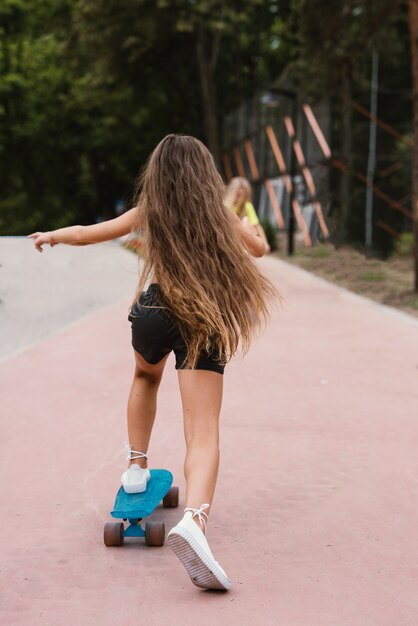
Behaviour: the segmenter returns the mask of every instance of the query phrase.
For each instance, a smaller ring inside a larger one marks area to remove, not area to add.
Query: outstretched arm
[[[134,226],[136,208],[133,208],[116,218],[99,223],[87,226],[72,226],[47,232],[35,232],[28,236],[34,240],[35,248],[42,253],[42,246],[48,244],[52,247],[58,244],[78,245],[78,246],[98,243],[114,239],[130,233]]]

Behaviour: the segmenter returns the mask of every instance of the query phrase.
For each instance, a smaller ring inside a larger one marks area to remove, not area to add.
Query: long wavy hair
[[[165,304],[175,316],[187,347],[187,357],[182,367],[194,368],[201,352],[213,353],[222,365],[227,363],[236,352],[240,343],[244,354],[248,349],[253,337],[269,318],[269,304],[281,296],[276,288],[261,272],[245,248],[238,231],[223,200],[224,185],[209,151],[199,140],[189,136],[171,134],[165,137],[156,147],[138,181],[137,216],[137,229],[143,231],[143,252],[144,264],[139,281],[137,297],[143,289],[149,276],[154,276],[161,289]]]

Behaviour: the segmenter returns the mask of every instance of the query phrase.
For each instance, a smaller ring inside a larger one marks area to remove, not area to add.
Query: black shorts
[[[151,283],[146,292],[142,292],[138,300],[132,307],[128,318],[132,327],[132,346],[149,364],[156,364],[165,356],[173,350],[176,358],[176,369],[188,369],[183,365],[187,355],[187,347],[181,334],[174,314],[164,306],[164,300],[159,284]],[[212,354],[202,353],[197,362],[195,369],[212,371],[222,374],[224,373],[224,366],[219,363],[216,357],[217,353],[215,349]]]

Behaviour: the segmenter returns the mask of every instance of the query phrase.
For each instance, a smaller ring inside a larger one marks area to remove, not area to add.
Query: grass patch
[[[403,303],[407,306],[416,310],[418,310],[418,296],[414,293],[410,293],[406,298],[405,296]]]
[[[362,281],[369,282],[381,282],[385,281],[387,277],[383,271],[379,271],[367,270],[359,274],[358,278]]]
[[[309,256],[315,258],[325,258],[329,256],[330,255],[330,251],[327,247],[320,245],[313,247],[309,252]]]
[[[306,258],[307,254],[305,250],[303,249],[295,249],[293,255],[295,257]],[[286,250],[286,254],[285,258],[289,259],[289,257],[287,254],[287,248],[283,248],[283,250]],[[290,258],[291,260],[291,257]]]

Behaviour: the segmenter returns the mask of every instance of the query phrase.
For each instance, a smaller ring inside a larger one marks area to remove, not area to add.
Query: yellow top
[[[232,206],[232,210],[238,215],[241,220],[244,217],[248,217],[249,221],[251,225],[255,226],[259,224],[259,220],[256,213],[254,206],[251,202],[246,202],[243,208],[240,210],[238,206],[234,205]]]

